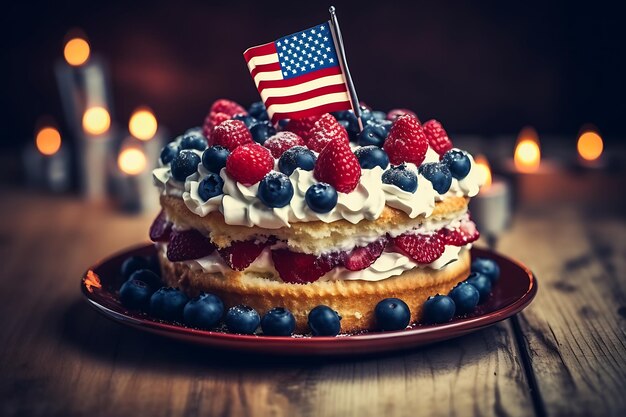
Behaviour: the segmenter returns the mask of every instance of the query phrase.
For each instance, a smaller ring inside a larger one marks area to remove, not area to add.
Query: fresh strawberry
[[[232,117],[237,114],[247,114],[246,110],[241,106],[237,103],[231,100],[225,99],[217,99],[212,105],[210,109],[210,113],[224,113]]]
[[[287,150],[295,146],[305,146],[305,143],[303,139],[295,133],[287,131],[282,131],[267,139],[263,144],[264,147],[268,148],[274,157],[275,158],[279,158]]]
[[[392,164],[399,165],[405,162],[411,162],[418,166],[423,162],[428,148],[428,141],[418,119],[410,115],[402,115],[397,117],[391,128],[388,136],[384,143],[383,148],[387,153]]]
[[[205,137],[210,138],[213,131],[215,127],[219,125],[223,122],[232,118],[226,113],[209,113],[206,117],[203,126],[203,133]]]
[[[481,236],[474,222],[470,220],[463,220],[459,227],[451,229],[447,227],[440,230],[439,233],[442,240],[445,244],[456,246],[462,246],[475,241]]]
[[[410,115],[416,118],[417,118],[417,116],[413,111],[406,109],[391,109],[387,114],[387,120],[389,120],[394,121],[398,116],[405,115]]]
[[[168,242],[169,240],[172,227],[172,223],[168,222],[166,219],[165,213],[162,209],[151,225],[149,230],[149,234],[151,241],[156,242]]]
[[[248,143],[254,143],[251,133],[243,122],[239,120],[234,120],[230,119],[223,122],[214,128],[211,136],[209,145],[220,145],[227,148],[231,152],[240,145]]]
[[[343,263],[346,269],[353,271],[357,271],[365,269],[375,262],[381,255],[387,243],[387,239],[383,238],[362,247],[357,247],[345,254],[344,261]]]
[[[272,258],[275,268],[284,282],[305,284],[315,281],[336,266],[334,260],[337,258],[325,257],[319,257],[315,255],[293,252],[287,249],[272,250]]]
[[[433,119],[428,121],[423,124],[423,129],[426,136],[428,140],[430,147],[434,149],[439,155],[443,155],[453,147],[452,143],[449,138],[447,133],[443,127],[441,123]]]
[[[397,237],[393,240],[396,246],[414,260],[421,264],[428,264],[438,259],[444,253],[444,244],[438,233],[432,234],[405,234]]]
[[[349,142],[349,137],[345,128],[339,124],[333,116],[329,114],[324,114],[321,118],[316,121],[307,136],[306,144],[308,148],[317,152],[321,152],[325,147],[329,143],[334,139],[341,138],[348,142]]]
[[[308,138],[308,134],[314,124],[320,117],[319,115],[315,115],[297,119],[290,119],[285,128],[285,130],[292,132],[296,134],[302,138],[306,142]]]
[[[348,193],[353,191],[357,186],[359,182],[361,174],[361,168],[356,157],[349,146],[349,142],[339,137],[332,140],[322,151],[319,155],[314,168],[314,176],[318,181],[327,183],[331,185],[339,192]]]
[[[211,243],[210,239],[202,235],[201,233],[194,229],[183,231],[172,231],[167,249],[167,256],[169,260],[173,262],[197,259],[210,255],[215,250],[215,246]]]
[[[256,143],[249,143],[240,146],[233,150],[227,158],[226,163],[226,172],[237,181],[248,186],[259,182],[268,173],[274,168],[274,159],[269,150]]]
[[[229,247],[218,249],[218,252],[222,258],[232,269],[240,271],[244,270],[253,262],[254,262],[266,246],[266,243],[259,243],[254,240],[250,240],[248,241],[234,241]]]

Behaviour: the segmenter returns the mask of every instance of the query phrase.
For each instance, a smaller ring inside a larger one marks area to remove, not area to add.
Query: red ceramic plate
[[[121,285],[119,271],[124,258],[135,255],[147,256],[154,253],[154,245],[146,245],[121,252],[91,267],[82,279],[81,286],[83,293],[92,306],[109,318],[124,324],[172,338],[201,344],[212,347],[259,353],[270,353],[284,355],[339,355],[372,353],[404,349],[454,338],[484,328],[514,315],[526,307],[533,299],[537,291],[537,281],[531,271],[520,263],[488,250],[472,249],[472,257],[484,257],[494,259],[501,268],[501,276],[494,286],[491,297],[478,307],[472,315],[454,319],[448,323],[436,325],[417,325],[401,331],[385,332],[370,332],[334,337],[279,337],[231,334],[217,331],[207,331],[190,328],[180,324],[161,321],[139,312],[129,311],[120,304],[117,291]]]

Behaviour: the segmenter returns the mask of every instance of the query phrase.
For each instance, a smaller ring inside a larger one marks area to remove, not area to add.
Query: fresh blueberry
[[[498,280],[500,273],[500,269],[497,263],[491,259],[483,258],[476,258],[471,265],[471,271],[480,273],[488,277],[492,283]]]
[[[475,287],[478,291],[480,295],[479,303],[483,302],[489,297],[491,290],[492,285],[490,280],[487,276],[477,272],[471,272],[466,282],[471,285]]]
[[[237,114],[232,117],[232,119],[242,121],[246,126],[249,130],[254,124],[258,123],[257,119],[250,115],[241,113],[242,114]]]
[[[293,314],[288,309],[281,307],[277,307],[268,311],[263,317],[261,321],[261,327],[265,335],[274,336],[289,336],[294,333],[296,323]]]
[[[224,182],[222,178],[217,174],[213,173],[209,173],[207,177],[203,178],[198,185],[198,193],[201,199],[206,202],[211,198],[222,194]]]
[[[341,125],[350,133],[358,133],[359,129],[358,121],[356,116],[353,111],[347,110],[332,113]]]
[[[154,253],[146,257],[148,264],[148,269],[153,272],[158,276],[160,277],[161,275],[161,267],[159,257],[156,253]]]
[[[201,126],[198,126],[187,129],[184,134],[185,135],[192,134],[196,134],[203,135],[203,129]]]
[[[164,164],[168,164],[169,163],[177,156],[180,151],[180,147],[175,143],[171,142],[162,148],[160,155],[161,162]]]
[[[378,147],[382,147],[386,138],[388,134],[387,130],[381,125],[377,124],[366,124],[361,132],[357,135],[357,143],[362,146],[373,145]]]
[[[452,176],[446,164],[437,162],[432,163],[425,163],[420,166],[418,172],[432,183],[433,188],[440,194],[445,194],[450,188],[452,180]]]
[[[410,310],[407,304],[403,301],[397,298],[386,298],[378,303],[375,308],[375,319],[377,328],[382,331],[401,330],[407,327],[410,321]]]
[[[192,131],[191,133],[185,133],[180,141],[180,145],[181,149],[194,149],[202,151],[207,148],[207,140],[201,133]]]
[[[162,284],[160,276],[153,271],[149,269],[141,269],[132,273],[128,280],[138,280],[143,282],[147,284],[154,290],[158,289]]]
[[[456,307],[453,299],[447,296],[438,294],[432,297],[429,297],[423,306],[423,321],[430,324],[435,323],[444,323],[450,321],[454,316]]]
[[[194,152],[190,150],[182,150],[173,160],[171,163],[171,171],[172,175],[176,180],[181,181],[185,181],[187,177],[193,174],[197,171],[197,168],[201,161],[201,158]]]
[[[221,170],[226,164],[226,160],[230,153],[227,148],[219,145],[215,145],[208,148],[203,152],[202,157],[202,163],[205,168],[211,172],[218,174]]]
[[[393,125],[393,122],[390,120],[380,120],[382,121],[377,121],[376,125],[377,125],[385,129],[386,135],[384,136],[387,136],[388,135],[392,125]]]
[[[150,313],[155,317],[166,320],[175,321],[182,321],[184,308],[189,300],[187,296],[179,289],[168,287],[162,287],[152,294],[150,301]]]
[[[260,317],[257,311],[250,307],[243,305],[239,305],[229,309],[225,318],[225,323],[229,331],[233,333],[246,334],[254,334],[260,323]]]
[[[389,160],[388,156],[384,150],[378,147],[373,145],[365,146],[359,148],[354,152],[362,169],[371,169],[377,166],[381,167],[382,169],[386,169],[389,164]]]
[[[455,302],[456,308],[456,312],[459,314],[464,314],[472,312],[479,302],[480,294],[476,288],[476,287],[465,281],[456,285],[449,294],[449,297]]]
[[[268,120],[268,116],[265,105],[262,101],[258,101],[251,104],[248,110],[248,114],[259,120]]]
[[[364,126],[368,124],[368,122],[375,122],[374,113],[370,110],[361,106],[361,120]]]
[[[414,193],[418,188],[417,176],[413,170],[407,168],[405,164],[391,167],[383,173],[382,178],[383,183],[394,185],[404,191]]]
[[[147,258],[140,256],[132,256],[126,259],[125,259],[121,266],[120,271],[123,281],[128,280],[132,274],[136,271],[143,269],[147,269],[149,267]]]
[[[291,119],[282,119],[278,121],[278,125],[280,128],[280,129],[284,130],[288,124],[290,120]]]
[[[386,120],[387,115],[386,112],[380,111],[372,111],[372,117],[374,121],[379,122]]]
[[[337,312],[325,305],[319,305],[311,310],[308,316],[308,325],[312,332],[313,336],[335,336],[340,333],[341,327],[340,322],[341,318]]]
[[[332,185],[325,183],[316,183],[308,188],[305,194],[305,199],[309,208],[315,212],[320,213],[326,213],[332,210],[336,206],[338,198],[337,192]]]
[[[224,312],[224,306],[222,301],[216,296],[212,294],[201,293],[200,295],[187,302],[184,308],[183,313],[184,322],[190,326],[205,329],[209,329],[213,328],[219,323],[223,316]]]
[[[282,173],[276,172],[269,172],[260,182],[257,193],[258,198],[268,207],[279,208],[288,205],[294,194],[294,190],[288,176]]]
[[[446,152],[442,158],[442,162],[447,165],[451,173],[452,177],[457,179],[461,179],[465,178],[468,174],[471,168],[471,163],[469,158],[467,154],[459,149],[453,149]]]
[[[254,141],[262,145],[267,139],[275,134],[277,130],[273,126],[269,121],[260,121],[250,127],[250,132]]]
[[[316,155],[309,149],[302,146],[296,146],[289,149],[282,154],[279,160],[278,165],[280,171],[288,176],[290,176],[296,168],[300,168],[306,171],[310,171],[314,169],[316,161]]]
[[[129,309],[146,310],[153,291],[149,284],[138,279],[131,279],[122,284],[120,291],[120,301],[124,307]]]

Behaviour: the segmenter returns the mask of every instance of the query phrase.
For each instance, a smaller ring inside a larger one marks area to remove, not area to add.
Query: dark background
[[[393,2],[360,2],[334,1],[343,31],[350,66],[360,99],[381,110],[404,106],[415,110],[421,118],[438,117],[451,132],[486,135],[513,134],[528,123],[543,133],[575,137],[582,124],[595,123],[608,141],[618,141],[626,131],[622,118],[626,66],[623,58],[622,11],[607,2],[572,3],[532,1],[517,2],[499,1],[471,2],[437,1]],[[175,2],[153,0],[149,1],[66,2],[10,2],[2,11],[2,91],[1,148],[14,150],[32,138],[36,121],[44,114],[52,115],[66,133],[53,68],[54,61],[60,59],[68,30],[78,27],[86,31],[93,51],[109,62],[114,100],[113,118],[123,127],[135,106],[151,105],[161,123],[176,132],[201,123],[213,99],[226,96],[246,105],[259,99],[242,57],[245,48],[303,29],[328,19],[327,2],[313,3],[245,1],[216,4],[206,1]]]

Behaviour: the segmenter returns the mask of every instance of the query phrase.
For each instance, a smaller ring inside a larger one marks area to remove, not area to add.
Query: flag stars
[[[331,57],[329,60],[330,63],[333,63],[334,61],[333,57],[332,59]]]
[[[328,37],[324,37],[323,40],[323,41],[327,42],[325,41],[328,41]]]
[[[321,35],[323,34],[319,33],[316,35],[321,38],[323,36]]]
[[[310,68],[313,68],[311,69],[315,68],[315,64],[313,63],[311,63],[310,66]]]

